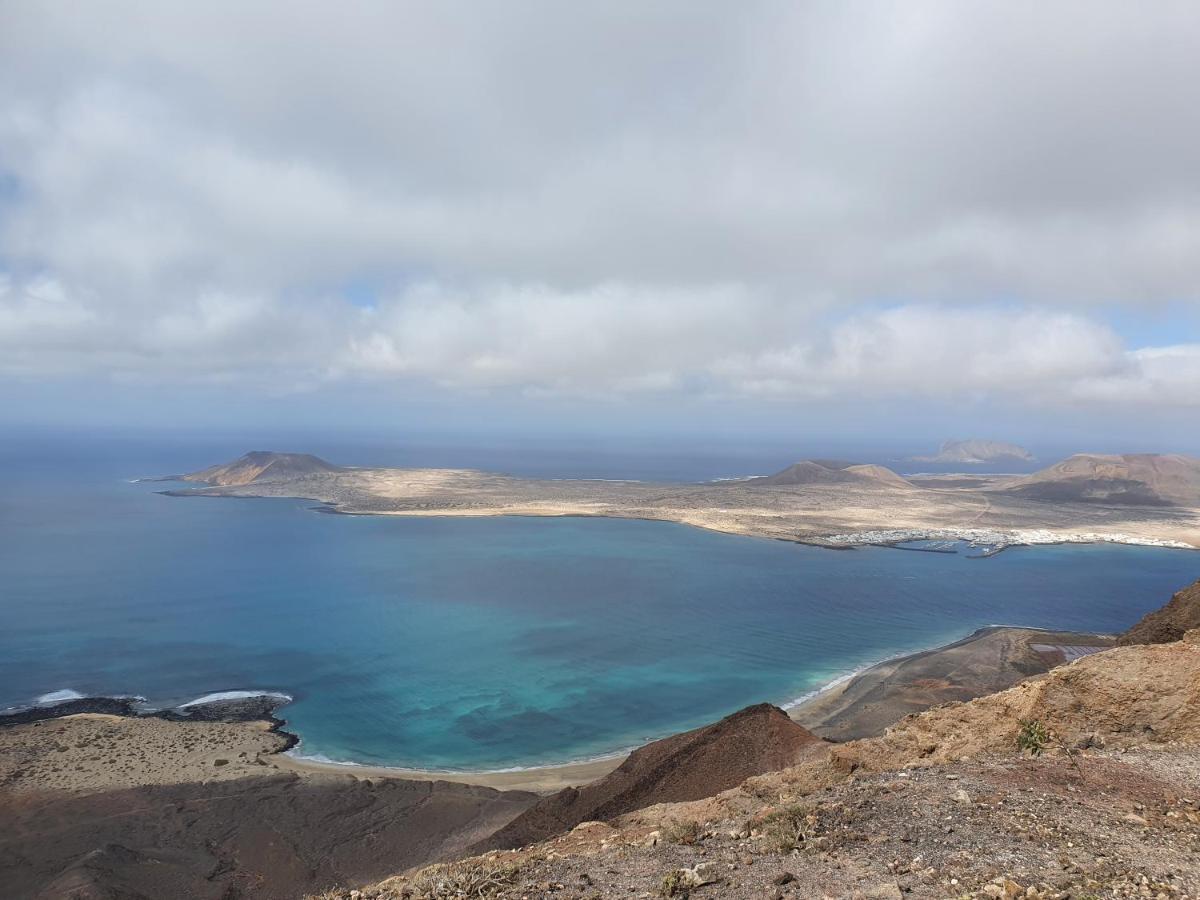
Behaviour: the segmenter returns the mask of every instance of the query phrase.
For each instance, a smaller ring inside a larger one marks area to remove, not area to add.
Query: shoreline
[[[187,706],[191,714],[177,712],[183,707],[150,711],[137,710],[135,698],[82,697],[47,705],[10,708],[14,711],[0,714],[0,728],[84,715],[103,715],[134,719],[155,719],[179,723],[213,721],[249,723],[260,722],[285,741],[282,747],[265,757],[279,770],[305,774],[341,775],[364,779],[381,778],[425,782],[442,782],[545,794],[588,783],[615,771],[636,748],[629,748],[589,759],[505,769],[468,771],[379,765],[308,758],[296,752],[303,744],[300,736],[288,730],[289,722],[275,711],[288,702],[279,695],[266,692],[252,696]],[[778,704],[791,718],[801,721],[812,711],[836,701],[877,676],[957,650],[970,648],[996,636],[1035,634],[1050,635],[1072,634],[1100,641],[1111,641],[1112,635],[1090,632],[1069,632],[1043,627],[995,624],[982,627],[958,639],[862,664],[842,673],[807,692]]]
[[[427,782],[446,782],[486,787],[501,790],[520,790],[543,794],[554,793],[569,787],[577,787],[608,775],[623,763],[632,750],[582,762],[478,772],[443,770],[429,770],[400,767],[375,766],[356,763],[315,760],[292,754],[289,748],[271,756],[272,761],[279,769],[303,773],[347,775],[362,778],[383,778]]]
[[[1076,659],[1065,651],[1086,647],[1090,653],[1114,647],[1116,636],[1112,634],[1016,625],[993,624],[980,628],[961,638],[944,644],[880,660],[811,692],[786,708],[789,716],[821,737],[838,742],[875,736],[910,714],[947,703],[964,701],[999,691]]]

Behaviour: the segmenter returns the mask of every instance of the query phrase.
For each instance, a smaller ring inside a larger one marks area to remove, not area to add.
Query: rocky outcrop
[[[1193,585],[1178,592],[1166,606],[1148,614],[1118,639],[1118,646],[1167,643],[1179,640],[1189,631],[1200,627],[1200,580]]]
[[[651,743],[633,752],[621,766],[607,776],[581,788],[569,788],[539,802],[478,846],[478,850],[521,846],[558,834],[588,820],[606,820],[652,804],[700,799],[734,787],[752,776],[788,767],[823,742],[789,718],[784,711],[767,703],[741,710],[717,723]]]

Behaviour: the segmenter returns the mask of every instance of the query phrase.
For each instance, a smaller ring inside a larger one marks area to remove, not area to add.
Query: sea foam
[[[83,699],[85,695],[72,689],[61,689],[38,696],[34,702],[39,705],[49,705],[74,700]]]
[[[291,702],[294,698],[286,693],[270,691],[237,690],[208,694],[181,704],[177,708],[182,709],[221,701],[267,697],[278,699],[286,703]]]

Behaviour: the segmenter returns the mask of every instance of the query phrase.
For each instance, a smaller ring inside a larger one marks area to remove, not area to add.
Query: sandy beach
[[[585,762],[501,772],[467,772],[407,769],[340,764],[309,760],[286,753],[271,756],[271,763],[280,769],[301,772],[349,775],[354,777],[395,778],[420,781],[438,781],[485,786],[501,790],[518,790],[539,793],[553,793],[568,787],[579,786],[602,777],[617,768],[627,755],[623,754]]]

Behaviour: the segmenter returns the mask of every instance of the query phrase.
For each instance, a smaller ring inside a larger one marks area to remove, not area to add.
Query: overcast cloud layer
[[[503,391],[559,398],[708,396],[766,404],[917,398],[944,405],[989,398],[1021,406],[1161,407],[1194,417],[1200,404],[1200,15],[1196,3],[747,3],[734,6],[679,3],[34,4],[0,0],[0,379],[23,384],[82,377],[128,382],[224,384],[270,392],[389,381],[453,392]]]

